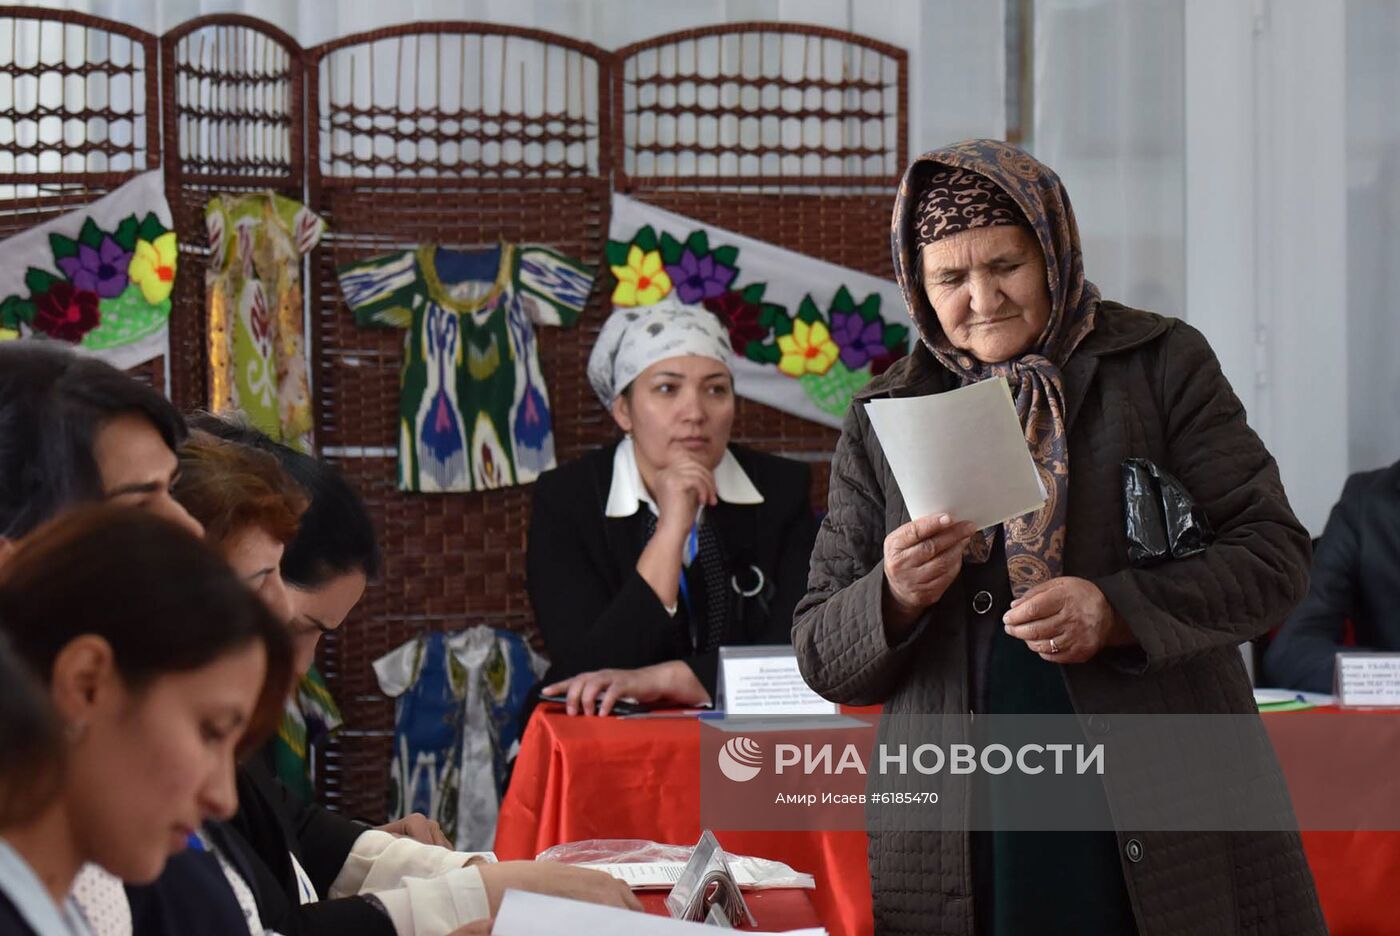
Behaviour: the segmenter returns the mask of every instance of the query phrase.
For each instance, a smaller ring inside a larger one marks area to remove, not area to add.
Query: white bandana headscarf
[[[609,407],[644,370],[659,361],[678,356],[693,355],[711,358],[731,368],[730,336],[717,317],[702,306],[686,305],[670,296],[653,306],[616,309],[606,321],[591,352],[587,370],[589,382],[605,407]]]

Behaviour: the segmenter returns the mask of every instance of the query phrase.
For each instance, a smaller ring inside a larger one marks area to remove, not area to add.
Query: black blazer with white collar
[[[634,567],[646,543],[645,525],[638,517],[610,518],[604,514],[612,482],[615,444],[595,450],[540,477],[535,488],[527,552],[528,592],[552,664],[544,685],[584,672],[604,668],[635,668],[678,659],[688,665],[714,697],[718,653],[694,653],[685,607],[672,617]],[[753,568],[760,570],[767,587],[747,598],[731,587],[732,612],[724,644],[788,644],[793,611],[806,589],[809,561],[818,526],[810,505],[811,472],[808,465],[732,444],[729,449],[764,498],[762,504],[742,505],[723,502],[705,512],[717,529],[734,583],[747,592],[759,583]]]

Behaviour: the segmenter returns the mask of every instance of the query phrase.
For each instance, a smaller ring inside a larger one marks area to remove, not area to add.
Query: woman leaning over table
[[[895,271],[923,340],[913,353],[867,387],[849,411],[833,463],[830,504],[813,556],[808,593],[797,609],[793,637],[805,678],[826,697],[845,703],[883,703],[886,714],[1244,714],[1256,711],[1236,645],[1275,626],[1301,596],[1306,578],[1309,538],[1289,508],[1274,461],[1254,432],[1203,335],[1185,323],[1103,300],[1084,274],[1078,233],[1066,191],[1052,170],[1005,143],[979,139],[931,152],[909,166],[895,202],[892,236]],[[1154,832],[1120,829],[1104,832],[872,832],[870,856],[877,933],[1120,934],[1324,933],[1325,928],[1297,832]],[[953,516],[910,517],[860,399],[940,393],[992,377],[1005,377],[1048,499],[1042,509],[979,534]],[[1129,566],[1119,466],[1131,456],[1150,459],[1182,481],[1217,532],[1205,551],[1146,570]],[[1106,784],[1108,807],[1120,805]]]

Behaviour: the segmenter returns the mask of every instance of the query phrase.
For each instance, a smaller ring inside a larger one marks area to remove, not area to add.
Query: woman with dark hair
[[[9,640],[0,633],[0,830],[6,829],[43,808],[57,790],[63,751],[62,736],[57,720],[39,683],[15,656]]]
[[[337,629],[361,599],[369,581],[378,573],[379,555],[372,522],[363,501],[335,467],[279,443],[236,418],[199,413],[190,418],[190,425],[199,432],[271,455],[305,497],[306,507],[293,537],[286,541],[280,569],[293,610],[290,627],[301,652],[301,675],[277,738],[268,746],[277,777],[306,801],[315,798],[309,770],[309,752],[317,737],[328,733],[342,722],[338,708],[313,661],[320,637]],[[430,844],[450,845],[435,823],[416,815],[397,822],[388,831],[413,835]]]
[[[0,479],[0,549],[46,520],[62,507],[76,502],[105,500],[149,510],[198,533],[197,525],[170,495],[177,467],[175,452],[186,436],[185,424],[171,403],[154,390],[104,362],[56,344],[26,341],[0,344]]]
[[[272,455],[303,494],[307,503],[294,537],[287,541],[281,562],[282,579],[286,582],[296,613],[293,630],[313,654],[319,637],[338,628],[360,600],[369,582],[378,575],[381,560],[372,521],[362,498],[334,466],[276,442],[254,428],[232,418],[202,413],[192,416],[189,423],[197,431]]]
[[[249,856],[260,925],[282,933],[349,933],[435,936],[493,913],[506,888],[541,891],[638,909],[639,905],[625,884],[590,869],[526,862],[477,864],[474,856],[398,836],[395,828],[372,829],[304,800],[277,780],[264,751],[249,759],[238,776],[239,810],[229,828],[237,835],[237,850]],[[268,446],[234,444],[197,430],[181,450],[181,475],[175,493],[241,577],[289,624],[300,615],[280,573],[286,547],[298,539],[296,522],[306,508],[306,498]],[[311,664],[321,631],[291,626],[297,674],[304,674]],[[305,557],[310,569],[325,568],[319,556]]]
[[[540,476],[533,498],[526,559],[529,599],[552,663],[540,693],[564,697],[567,714],[608,715],[620,698],[654,705],[709,705],[715,697],[721,645],[788,644],[794,608],[803,594],[817,524],[810,505],[811,472],[806,464],[730,443],[736,408],[730,336],[709,310],[669,299],[645,309],[618,308],[604,323],[588,361],[590,385],[623,437]]]
[[[232,574],[224,561],[189,532],[140,510],[106,505],[75,508],[25,538],[0,570],[0,628],[19,660],[42,682],[66,743],[51,799],[0,829],[0,930],[22,933],[83,933],[66,895],[82,864],[92,862],[130,883],[155,880],[171,854],[183,850],[206,820],[231,817],[237,805],[233,774],[238,748],[260,743],[274,725],[291,675],[290,651],[284,629]]]

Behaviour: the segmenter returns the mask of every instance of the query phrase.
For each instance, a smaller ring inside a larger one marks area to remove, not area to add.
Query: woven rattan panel
[[[240,15],[214,15],[185,22],[162,37],[163,113],[167,193],[182,250],[172,312],[172,398],[186,411],[208,403],[207,317],[204,292],[208,255],[204,209],[213,194],[270,189],[300,202],[303,197],[305,166],[303,140],[305,54],[290,37],[262,21]]]
[[[872,275],[890,277],[888,227],[893,193],[906,153],[906,55],[902,50],[858,36],[815,27],[759,23],[713,27],[660,36],[617,51],[613,100],[617,111],[614,160],[619,190],[677,213]],[[828,459],[839,433],[746,400],[735,423],[734,439],[750,445],[815,461],[814,508],[825,509]]]
[[[160,166],[156,37],[121,23],[77,13],[7,6],[0,8],[0,202],[0,239],[84,206],[116,188],[136,174]],[[159,389],[164,385],[164,358],[158,358],[132,370],[135,375]]]
[[[386,567],[346,627],[324,641],[320,662],[348,723],[317,762],[325,799],[349,814],[377,820],[384,815],[393,707],[375,685],[370,662],[424,630],[484,625],[531,631],[523,561],[531,491],[527,486],[482,494],[406,495],[396,489],[397,404],[402,332],[356,326],[335,282],[336,264],[426,242],[466,248],[504,241],[545,243],[592,264],[601,263],[613,188],[685,215],[876,275],[888,276],[887,218],[905,149],[905,53],[832,30],[761,23],[667,35],[612,54],[553,34],[470,23],[416,24],[352,36],[307,51],[267,23],[237,15],[203,16],[161,37],[79,14],[0,6],[0,92],[12,89],[0,118],[0,237],[88,203],[165,158],[167,191],[182,249],[172,312],[171,395],[186,410],[207,401],[204,208],[211,194],[266,189],[307,201],[328,223],[328,234],[307,263],[318,447],[347,473],[369,502],[384,547]],[[538,328],[540,362],[553,409],[557,456],[566,461],[616,436],[586,381],[585,365],[613,284],[603,269],[584,315],[573,328]],[[824,507],[834,431],[740,400],[735,440],[806,459],[814,468],[814,506]],[[40,82],[63,87],[63,108],[38,108]],[[162,385],[164,361],[140,367],[138,377]]]
[[[358,327],[343,301],[334,273],[337,264],[429,242],[467,249],[505,242],[541,242],[595,265],[601,260],[609,195],[606,92],[607,55],[596,48],[544,33],[457,23],[413,25],[352,37],[310,50],[311,207],[325,218],[329,232],[312,258],[313,371],[318,399],[318,443],[367,495],[383,543],[386,568],[340,636],[325,643],[323,669],[350,725],[327,746],[317,765],[325,799],[350,815],[379,820],[385,811],[393,706],[378,690],[370,665],[375,658],[426,630],[453,630],[476,624],[524,631],[530,624],[523,569],[530,487],[447,495],[404,494],[395,489],[399,375],[404,353],[402,330]],[[608,435],[584,376],[586,356],[601,319],[598,288],[580,322],[570,329],[538,328],[540,360],[553,411],[557,456],[567,460]]]

